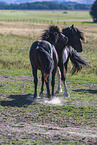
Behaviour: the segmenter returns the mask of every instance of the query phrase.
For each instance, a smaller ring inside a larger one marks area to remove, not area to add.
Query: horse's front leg
[[[42,83],[40,95],[41,97],[43,95],[44,87],[44,77],[42,73]]]
[[[33,69],[34,82],[34,98],[38,97],[37,96],[37,86],[38,82],[37,73],[37,69]]]
[[[63,81],[64,89],[64,94],[66,97],[70,97],[70,95],[69,95],[66,83],[66,73],[64,65],[62,65],[64,64],[60,65],[61,77],[62,83]]]
[[[52,83],[51,81],[52,89],[52,96],[54,96],[54,92],[55,80],[55,75],[57,70],[57,66],[56,66],[53,71],[52,74]]]
[[[61,83],[61,73],[59,67],[57,67],[57,73],[58,85],[57,89],[55,93],[59,93],[62,92]]]

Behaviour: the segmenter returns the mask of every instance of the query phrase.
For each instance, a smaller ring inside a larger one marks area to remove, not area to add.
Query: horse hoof
[[[66,97],[70,98],[70,94],[68,93],[69,94],[65,94],[65,98]]]
[[[41,93],[38,95],[42,98],[45,96],[43,95],[45,94]]]
[[[60,92],[60,90],[56,90],[55,94],[59,94]]]
[[[35,99],[39,96],[37,94],[33,94],[33,99]]]
[[[51,96],[48,96],[49,101],[51,101],[53,97],[54,96],[49,95]]]
[[[33,95],[31,95],[27,98],[28,99],[26,100],[33,101],[37,98]]]
[[[57,89],[55,93],[56,94],[60,94],[58,93],[62,92],[62,89]]]

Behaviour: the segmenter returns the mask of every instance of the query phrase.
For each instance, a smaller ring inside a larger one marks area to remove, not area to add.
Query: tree
[[[91,17],[92,15],[93,21],[97,23],[97,0],[96,0],[92,6],[90,12]]]

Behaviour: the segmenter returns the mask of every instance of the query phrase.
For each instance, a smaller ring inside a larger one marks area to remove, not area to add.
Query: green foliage
[[[82,4],[76,4],[74,7],[75,10],[90,10],[91,6],[92,5]]]
[[[89,10],[91,6],[92,5],[81,4],[77,4],[71,5],[73,4],[69,5],[70,4],[66,5],[68,4],[64,5],[66,4],[60,4],[56,2],[47,2],[43,1],[45,2],[38,2],[28,3],[14,4],[6,5],[8,4],[0,4],[0,9],[5,9],[10,10],[14,9],[12,10]]]
[[[25,10],[61,10],[59,9],[63,10],[65,9],[66,10],[70,9],[69,8],[69,6],[64,6],[66,5],[59,4],[52,2],[32,2],[34,3],[29,3],[17,4],[3,5],[1,5],[0,9],[10,9]]]
[[[92,15],[93,21],[97,23],[97,0],[96,0],[92,6],[90,12],[91,17]]]

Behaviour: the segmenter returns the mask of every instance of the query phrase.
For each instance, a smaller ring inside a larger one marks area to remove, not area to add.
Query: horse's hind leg
[[[51,81],[52,89],[52,96],[54,96],[54,90],[55,80],[55,76],[57,69],[57,67],[55,67],[52,73],[52,83]]]
[[[37,86],[38,82],[37,73],[37,69],[33,69],[34,82],[34,88],[35,86],[34,91],[34,98],[38,97],[37,96]]]
[[[70,96],[67,89],[66,82],[66,74],[64,65],[61,65],[60,67],[61,75],[61,79],[63,83],[64,87],[64,94],[66,97],[70,97]]]
[[[42,73],[42,83],[40,95],[41,97],[43,95],[44,87],[44,77]]]
[[[66,97],[70,97],[70,93],[69,95],[66,83],[66,79],[65,81],[62,81],[64,86],[64,94]]]
[[[47,90],[47,96],[50,100],[51,97],[49,84],[50,78],[50,76],[49,76],[47,81],[45,81]]]
[[[57,89],[55,93],[57,93],[62,92],[61,83],[61,73],[59,67],[57,67],[57,75],[58,79],[57,77],[58,81],[58,85]]]
[[[69,95],[66,83],[66,73],[65,76],[65,80],[61,78],[62,81],[64,86],[64,94],[66,97],[70,97],[70,93]]]

